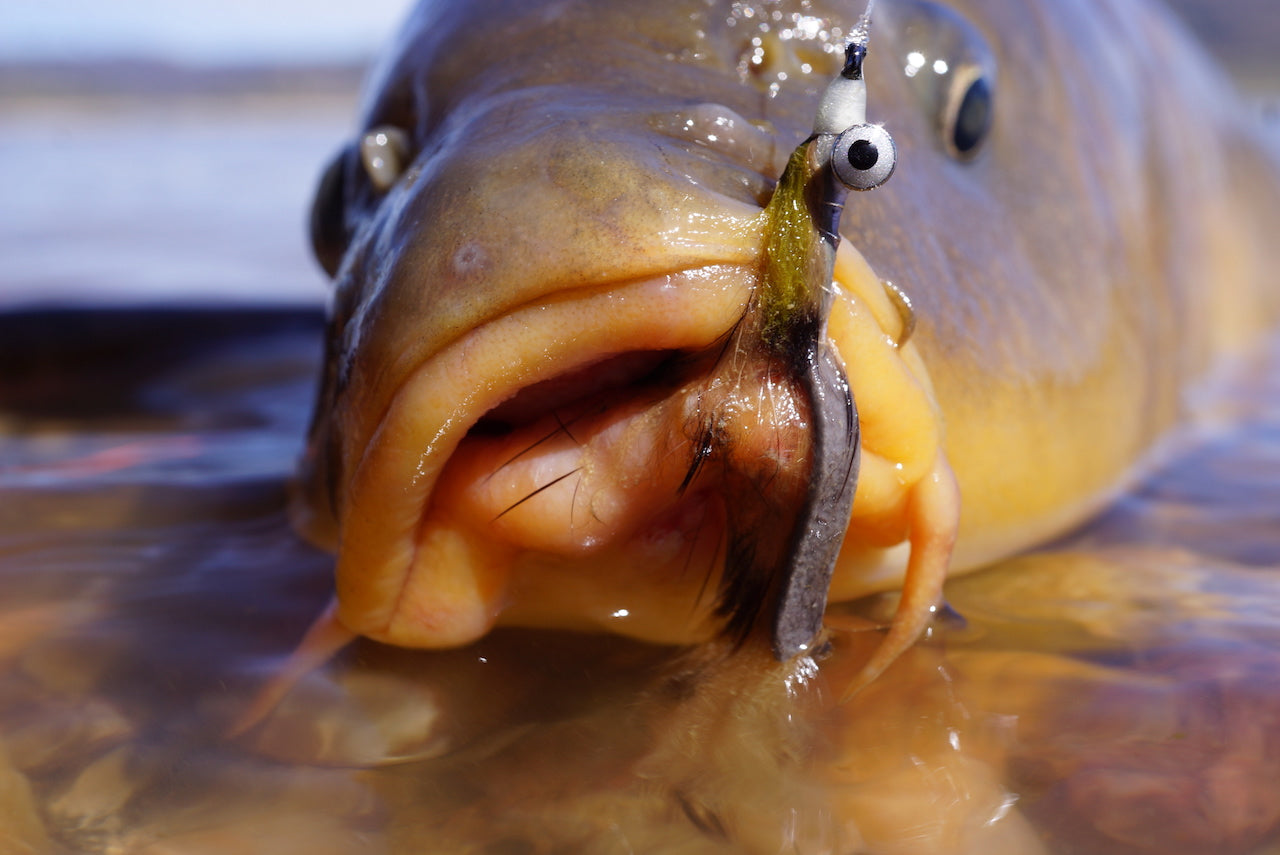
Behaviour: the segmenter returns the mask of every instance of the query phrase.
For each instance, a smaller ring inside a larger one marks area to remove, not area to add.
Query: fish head
[[[833,561],[848,521],[859,442],[840,349],[824,345],[833,298],[842,335],[874,337],[863,349],[896,363],[888,388],[910,387],[903,410],[926,422],[915,458],[936,453],[936,414],[917,359],[906,366],[898,355],[904,315],[847,240],[837,256],[848,294],[831,288],[835,235],[829,234],[820,312],[793,326],[813,348],[811,366],[836,426],[824,447],[813,438],[824,417],[792,354],[762,343],[759,297],[770,273],[768,206],[784,166],[806,139],[821,90],[845,60],[840,30],[818,30],[787,63],[809,67],[782,95],[752,69],[731,16],[708,15],[706,27],[679,27],[660,15],[629,27],[617,9],[599,4],[567,26],[537,8],[510,11],[496,31],[477,35],[468,10],[421,8],[375,80],[357,139],[342,151],[321,183],[311,223],[317,255],[335,279],[325,373],[293,506],[294,518],[310,538],[337,551],[338,620],[361,635],[408,646],[444,647],[473,641],[497,623],[611,631],[678,644],[751,629],[818,518]],[[836,508],[815,515],[815,461],[825,447],[839,447]],[[804,596],[820,620],[830,567]]]
[[[586,627],[620,624],[637,634],[665,639],[705,634],[696,604],[722,544],[708,473],[685,486],[703,425],[688,385],[706,369],[694,363],[728,335],[743,314],[758,265],[760,198],[770,185],[757,168],[674,144],[663,123],[674,111],[649,98],[634,106],[593,90],[558,92],[549,84],[541,97],[493,95],[472,111],[454,111],[430,137],[414,137],[404,176],[362,212],[337,272],[326,381],[303,475],[306,527],[339,551],[338,590],[343,622],[365,635],[418,646],[458,643],[481,635],[496,619]],[[789,415],[761,415],[767,423],[787,423]],[[394,604],[419,601],[412,617]],[[457,593],[455,576],[478,587]],[[407,584],[423,591],[389,594]],[[377,196],[367,182],[356,193]]]
[[[776,590],[772,576],[735,594],[734,567],[784,568],[809,532],[796,532],[824,453],[815,448],[816,398],[750,330],[769,271],[769,204],[788,160],[809,135],[823,89],[842,67],[845,36],[862,9],[835,2],[707,4],[685,0],[633,3],[422,3],[372,80],[359,131],[324,176],[311,221],[317,256],[335,279],[324,376],[292,509],[301,531],[337,552],[337,619],[356,634],[427,649],[468,643],[499,623],[608,631],[677,644],[710,638],[740,614],[748,627]],[[1045,193],[1060,193],[1065,211],[1100,194],[1077,174],[1133,183],[1132,152],[1088,126],[1092,104],[1075,85],[1037,67],[995,96],[1008,56],[1044,53],[1041,4],[973,3],[967,14],[924,0],[884,0],[866,61],[871,115],[894,130],[900,167],[892,184],[850,202],[832,258],[828,300],[807,335],[827,351],[821,380],[829,391],[845,381],[857,405],[861,470],[851,507],[833,515],[839,557],[817,603],[899,586],[916,574],[901,607],[917,615],[898,635],[913,638],[936,597],[956,536],[956,499],[942,434],[942,409],[976,425],[989,421],[976,380],[994,363],[1015,373],[1072,372],[1103,330],[1090,320],[1117,307],[1108,271],[1084,269],[1074,291],[1046,296],[1025,282],[1063,279],[1055,264],[1083,270],[1073,251],[1108,234],[1105,220],[1057,215],[1036,222],[1036,241],[974,225]],[[997,133],[1007,114],[1039,117],[1077,107],[1081,124],[1026,125],[1027,137]],[[1001,465],[964,433],[950,444],[995,472]],[[987,37],[1006,18],[1033,35],[1024,45]],[[931,326],[912,336],[917,313]]]

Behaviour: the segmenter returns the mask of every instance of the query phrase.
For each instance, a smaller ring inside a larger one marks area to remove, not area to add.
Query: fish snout
[[[940,525],[912,523],[914,487],[938,471],[940,425],[922,362],[901,334],[902,317],[860,256],[845,242],[837,255],[830,317],[814,329],[827,367],[853,390],[862,419],[862,474],[837,519],[814,508],[814,482],[853,486],[854,459],[845,453],[835,477],[814,468],[827,458],[815,446],[815,425],[842,408],[844,397],[824,412],[776,347],[762,347],[751,306],[761,280],[764,219],[749,180],[728,195],[701,182],[706,175],[751,170],[672,137],[669,127],[627,134],[573,116],[524,126],[520,143],[480,134],[461,152],[424,153],[353,237],[340,270],[329,359],[295,515],[305,521],[330,497],[329,543],[337,550],[335,621],[350,632],[405,647],[438,648],[468,644],[499,624],[609,631],[661,643],[691,643],[727,630],[741,638],[796,591],[784,591],[800,556],[823,554],[819,590],[798,592],[803,620],[773,629],[779,656],[800,652],[819,625],[828,587],[837,600],[898,586],[909,573],[896,546]],[[762,145],[738,151],[739,160],[757,158]],[[849,399],[846,431],[857,431]]]
[[[452,646],[478,638],[496,623],[602,629],[659,641],[685,642],[714,633],[709,582],[724,547],[721,536],[726,504],[716,472],[749,459],[759,482],[803,462],[803,424],[795,420],[796,403],[755,389],[769,377],[727,376],[716,367],[728,335],[742,316],[756,271],[742,265],[713,265],[600,288],[580,289],[516,309],[480,325],[424,361],[399,387],[364,447],[338,502],[338,617],[353,632],[416,648]],[[786,425],[766,440],[761,427]],[[771,453],[780,461],[771,468],[759,463]]]

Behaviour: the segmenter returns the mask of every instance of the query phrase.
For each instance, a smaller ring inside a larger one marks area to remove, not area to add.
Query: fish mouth
[[[741,639],[781,602],[777,579],[793,578],[795,549],[813,540],[805,524],[811,467],[818,464],[812,398],[788,365],[753,340],[751,308],[762,270],[756,263],[703,266],[624,282],[576,288],[505,310],[429,356],[400,383],[365,441],[357,443],[338,495],[335,623],[346,632],[401,646],[438,650],[472,643],[498,624],[608,632],[666,644],[695,644],[727,631]],[[850,693],[873,678],[920,634],[940,596],[959,522],[957,486],[942,448],[940,414],[919,354],[905,337],[905,318],[860,254],[843,240],[836,256],[833,306],[820,340],[843,367],[859,408],[861,461],[849,525],[832,574],[822,573],[822,603],[900,587],[902,594],[895,620]]]
[[[399,387],[352,475],[340,511],[342,535],[337,564],[338,618],[349,630],[387,643],[426,648],[453,647],[480,638],[497,623],[609,631],[661,643],[690,643],[711,637],[719,629],[718,575],[732,546],[726,535],[731,503],[725,494],[757,488],[759,516],[802,501],[807,462],[805,402],[764,370],[745,371],[726,360],[726,345],[745,312],[759,271],[751,265],[704,266],[626,283],[573,291],[506,311],[430,357]]]
[[[706,353],[670,350],[622,352],[520,389],[514,395],[481,417],[459,443],[437,483],[433,503],[468,518],[478,527],[487,525],[492,535],[524,548],[567,558],[589,556],[634,537],[645,521],[693,500],[687,495],[697,473],[696,426],[706,361]]]

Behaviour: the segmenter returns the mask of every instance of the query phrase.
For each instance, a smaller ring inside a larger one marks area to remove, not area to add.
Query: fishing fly
[[[809,400],[812,414],[812,455],[807,498],[792,530],[789,564],[782,571],[772,617],[772,644],[775,657],[784,661],[808,651],[821,630],[832,575],[850,519],[859,467],[861,443],[857,410],[843,365],[828,341],[826,325],[833,299],[832,286],[840,220],[849,190],[870,190],[886,182],[896,167],[896,148],[890,134],[880,125],[867,123],[867,89],[863,71],[868,45],[873,0],[858,21],[847,45],[844,68],[822,94],[811,135],[795,149],[767,207],[766,270],[757,306],[762,318],[760,331],[764,344],[785,357]]]
[[[863,70],[869,39],[870,14],[874,4],[872,0],[860,19],[846,47],[845,67],[822,95],[812,133],[825,148],[828,138],[833,138],[829,155],[829,163],[836,176],[847,189],[865,191],[880,186],[890,178],[896,166],[896,149],[892,137],[882,125],[867,123],[867,89]]]

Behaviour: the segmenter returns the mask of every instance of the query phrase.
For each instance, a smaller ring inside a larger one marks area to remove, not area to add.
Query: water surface
[[[32,311],[0,318],[0,360],[12,370],[0,383],[0,758],[0,815],[22,844],[53,852],[1003,852],[1274,852],[1280,820],[1280,412],[1280,340],[1221,389],[1214,407],[1227,424],[1199,434],[1105,516],[1058,545],[953,583],[947,596],[959,615],[940,620],[929,639],[846,707],[831,703],[892,604],[887,597],[839,610],[831,655],[810,670],[776,668],[765,655],[670,650],[593,636],[508,631],[449,654],[414,653],[363,643],[303,683],[263,727],[234,742],[224,734],[261,681],[277,667],[328,595],[330,559],[296,540],[281,512],[286,481],[298,451],[317,365],[320,317],[316,310]]]

